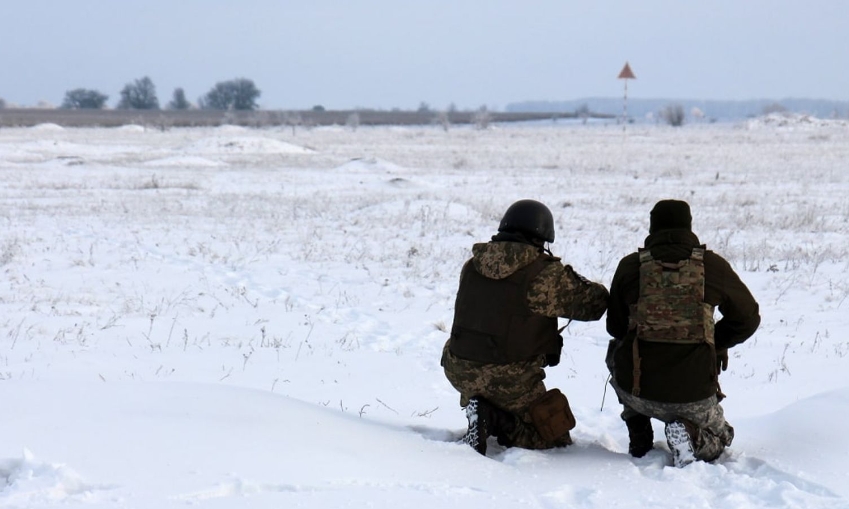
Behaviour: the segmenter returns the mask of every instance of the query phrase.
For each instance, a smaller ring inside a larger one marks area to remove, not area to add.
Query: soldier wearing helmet
[[[500,445],[537,449],[568,445],[572,443],[569,431],[575,423],[566,398],[558,389],[546,390],[544,367],[559,364],[562,342],[557,325],[557,317],[586,321],[599,320],[606,311],[609,294],[603,285],[588,281],[551,254],[545,245],[555,240],[554,220],[550,210],[537,200],[521,200],[508,207],[499,225],[498,232],[488,243],[476,243],[472,249],[473,257],[465,263],[461,273],[451,334],[443,350],[442,364],[447,379],[460,394],[460,404],[465,408],[469,426],[463,440],[481,454],[486,454],[487,437],[495,437]]]

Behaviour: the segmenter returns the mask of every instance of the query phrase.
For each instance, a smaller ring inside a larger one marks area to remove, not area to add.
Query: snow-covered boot
[[[629,454],[633,457],[640,458],[646,455],[653,447],[654,436],[650,417],[640,414],[631,417],[625,420],[629,436]]]
[[[684,420],[677,420],[670,423],[666,424],[665,431],[668,446],[673,455],[673,463],[675,467],[681,468],[697,460],[694,453],[693,440],[693,436],[697,432],[692,424]]]
[[[488,427],[487,402],[479,397],[471,397],[465,409],[466,415],[468,422],[468,428],[462,440],[480,454],[485,455],[487,447]]]

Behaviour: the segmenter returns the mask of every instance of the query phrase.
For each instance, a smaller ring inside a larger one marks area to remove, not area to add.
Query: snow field
[[[483,506],[528,507],[846,507],[849,443],[838,425],[849,415],[847,361],[849,176],[843,166],[849,155],[849,131],[839,122],[764,122],[760,124],[631,128],[545,124],[497,127],[486,131],[437,127],[287,130],[179,129],[168,131],[38,128],[0,130],[0,209],[5,226],[0,235],[0,407],[0,507],[186,507],[360,507]],[[641,460],[627,456],[627,434],[611,391],[601,411],[607,340],[603,322],[570,324],[561,365],[548,371],[547,383],[566,392],[578,419],[575,447],[554,451],[499,450],[486,459],[451,441],[465,425],[456,394],[442,375],[438,357],[451,325],[456,279],[473,243],[490,238],[505,207],[520,197],[540,199],[554,211],[558,237],[551,249],[588,278],[608,284],[619,259],[643,243],[653,202],[672,197],[690,201],[699,238],[732,262],[761,304],[764,324],[752,339],[732,351],[729,370],[721,376],[727,417],[738,433],[730,452],[716,463],[673,469],[656,422],[657,449]]]

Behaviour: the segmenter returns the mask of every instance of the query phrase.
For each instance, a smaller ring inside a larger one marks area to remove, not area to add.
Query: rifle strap
[[[634,397],[639,397],[640,391],[641,369],[641,359],[639,354],[638,335],[634,335],[632,346],[633,364],[633,383],[631,392]]]

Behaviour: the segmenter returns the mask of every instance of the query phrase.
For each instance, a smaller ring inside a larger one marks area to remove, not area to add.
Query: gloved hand
[[[728,363],[729,359],[727,349],[717,349],[716,352],[716,359],[717,375],[719,375],[721,371],[726,371],[728,367]]]

